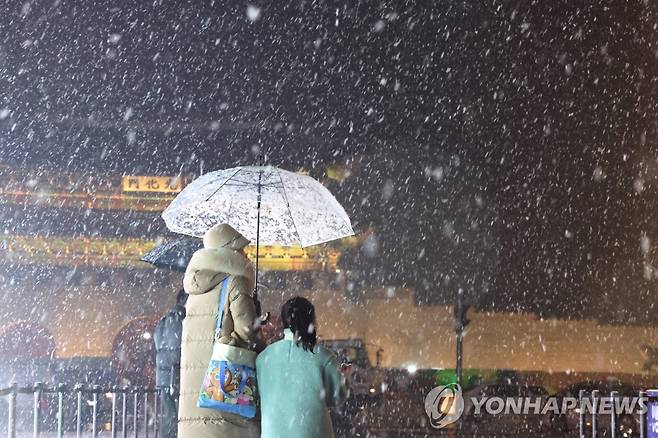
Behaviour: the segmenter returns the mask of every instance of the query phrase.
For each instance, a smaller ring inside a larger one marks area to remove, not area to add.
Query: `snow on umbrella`
[[[208,228],[221,223],[228,223],[253,242],[262,245],[297,246],[307,247],[354,235],[350,220],[342,206],[323,185],[311,177],[268,166],[246,166],[211,172],[200,177],[190,184],[180,193],[163,213],[163,217],[170,231],[195,237],[202,237]]]
[[[140,260],[152,264],[158,268],[184,272],[194,252],[202,248],[203,244],[202,240],[194,238],[185,237],[170,241],[157,246],[142,256]]]

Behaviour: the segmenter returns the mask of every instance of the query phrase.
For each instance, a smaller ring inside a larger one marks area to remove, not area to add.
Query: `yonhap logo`
[[[638,415],[647,413],[647,397],[637,397],[621,396],[614,391],[607,395],[584,394],[582,398],[574,397],[564,397],[520,396],[514,397],[488,396],[478,391],[479,396],[468,397],[469,410],[466,416],[495,415],[544,415],[548,414],[565,415],[569,412],[574,412],[583,415],[591,415],[595,413],[601,415]],[[425,410],[433,428],[441,429],[455,422],[461,418],[465,410],[465,400],[460,386],[456,384],[434,387],[425,398]]]
[[[455,422],[460,418],[464,410],[464,401],[460,385],[456,384],[451,384],[443,386],[434,387],[425,398],[425,410],[430,420],[431,426],[438,429],[442,428]]]

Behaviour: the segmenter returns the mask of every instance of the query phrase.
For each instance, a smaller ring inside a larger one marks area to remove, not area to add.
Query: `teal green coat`
[[[256,365],[261,407],[261,438],[334,438],[328,407],[338,406],[347,396],[347,388],[346,381],[340,370],[335,356],[330,350],[317,345],[312,353],[293,343],[293,333],[286,329],[284,339],[269,346],[257,357]]]

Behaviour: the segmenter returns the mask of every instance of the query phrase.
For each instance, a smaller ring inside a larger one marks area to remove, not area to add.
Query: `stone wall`
[[[464,339],[464,366],[471,368],[486,368],[532,370],[555,372],[589,372],[640,373],[644,360],[640,348],[641,344],[658,345],[658,328],[645,326],[608,326],[589,320],[572,320],[540,319],[531,314],[488,313],[472,311],[468,314],[471,321]],[[380,345],[384,350],[382,365],[390,367],[402,367],[413,365],[422,368],[453,368],[455,364],[455,339],[452,326],[452,308],[448,306],[416,307],[410,291],[396,290],[392,297],[369,299],[360,304],[352,304],[343,297],[322,293],[306,294],[317,306],[319,334],[325,338],[358,337],[373,345]],[[371,347],[369,352],[373,361],[376,348]]]
[[[640,349],[641,344],[658,345],[658,328],[642,326],[604,326],[592,321],[540,320],[534,315],[472,312],[468,315],[472,321],[464,338],[464,366],[468,368],[492,368],[562,372],[639,373],[644,362]],[[57,344],[56,354],[59,358],[110,356],[114,337],[124,325],[136,317],[161,314],[173,303],[181,275],[155,272],[138,287],[118,278],[106,283],[91,282],[74,286],[53,284],[46,287],[37,283],[5,284],[0,291],[4,303],[3,320],[9,323],[22,319],[38,322],[51,332]],[[439,306],[416,307],[409,290],[381,291],[358,303],[348,300],[341,291],[327,287],[313,292],[301,292],[313,301],[317,309],[319,333],[322,338],[361,338],[371,345],[368,349],[374,364],[377,346],[383,348],[382,364],[389,367],[454,368],[454,339],[451,308]],[[285,291],[263,290],[261,294],[264,309],[278,314],[281,303],[298,292],[292,288]]]
[[[53,335],[56,343],[56,355],[61,358],[110,356],[114,338],[121,328],[130,321],[140,316],[161,314],[174,303],[178,281],[169,273],[157,273],[148,275],[135,285],[120,276],[111,278],[106,282],[88,275],[78,284],[72,285],[57,277],[51,278],[45,283],[22,280],[13,285],[5,283],[0,286],[0,299],[3,304],[0,308],[1,328],[19,320],[27,320],[41,324]]]

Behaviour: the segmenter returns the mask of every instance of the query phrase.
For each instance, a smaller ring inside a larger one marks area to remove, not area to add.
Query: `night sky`
[[[344,265],[353,270],[356,289],[363,284],[409,285],[417,289],[419,303],[447,303],[461,286],[475,305],[485,309],[538,312],[545,316],[592,317],[612,323],[658,323],[656,243],[658,239],[658,5],[651,1],[431,2],[420,6],[405,2],[273,2],[261,3],[192,1],[110,2],[66,0],[12,3],[0,19],[0,164],[58,169],[151,174],[197,173],[254,162],[258,149],[266,152],[270,163],[294,170],[303,167],[321,179],[328,164],[348,164],[353,176],[330,186],[361,231],[373,231],[362,248],[345,255]]]

